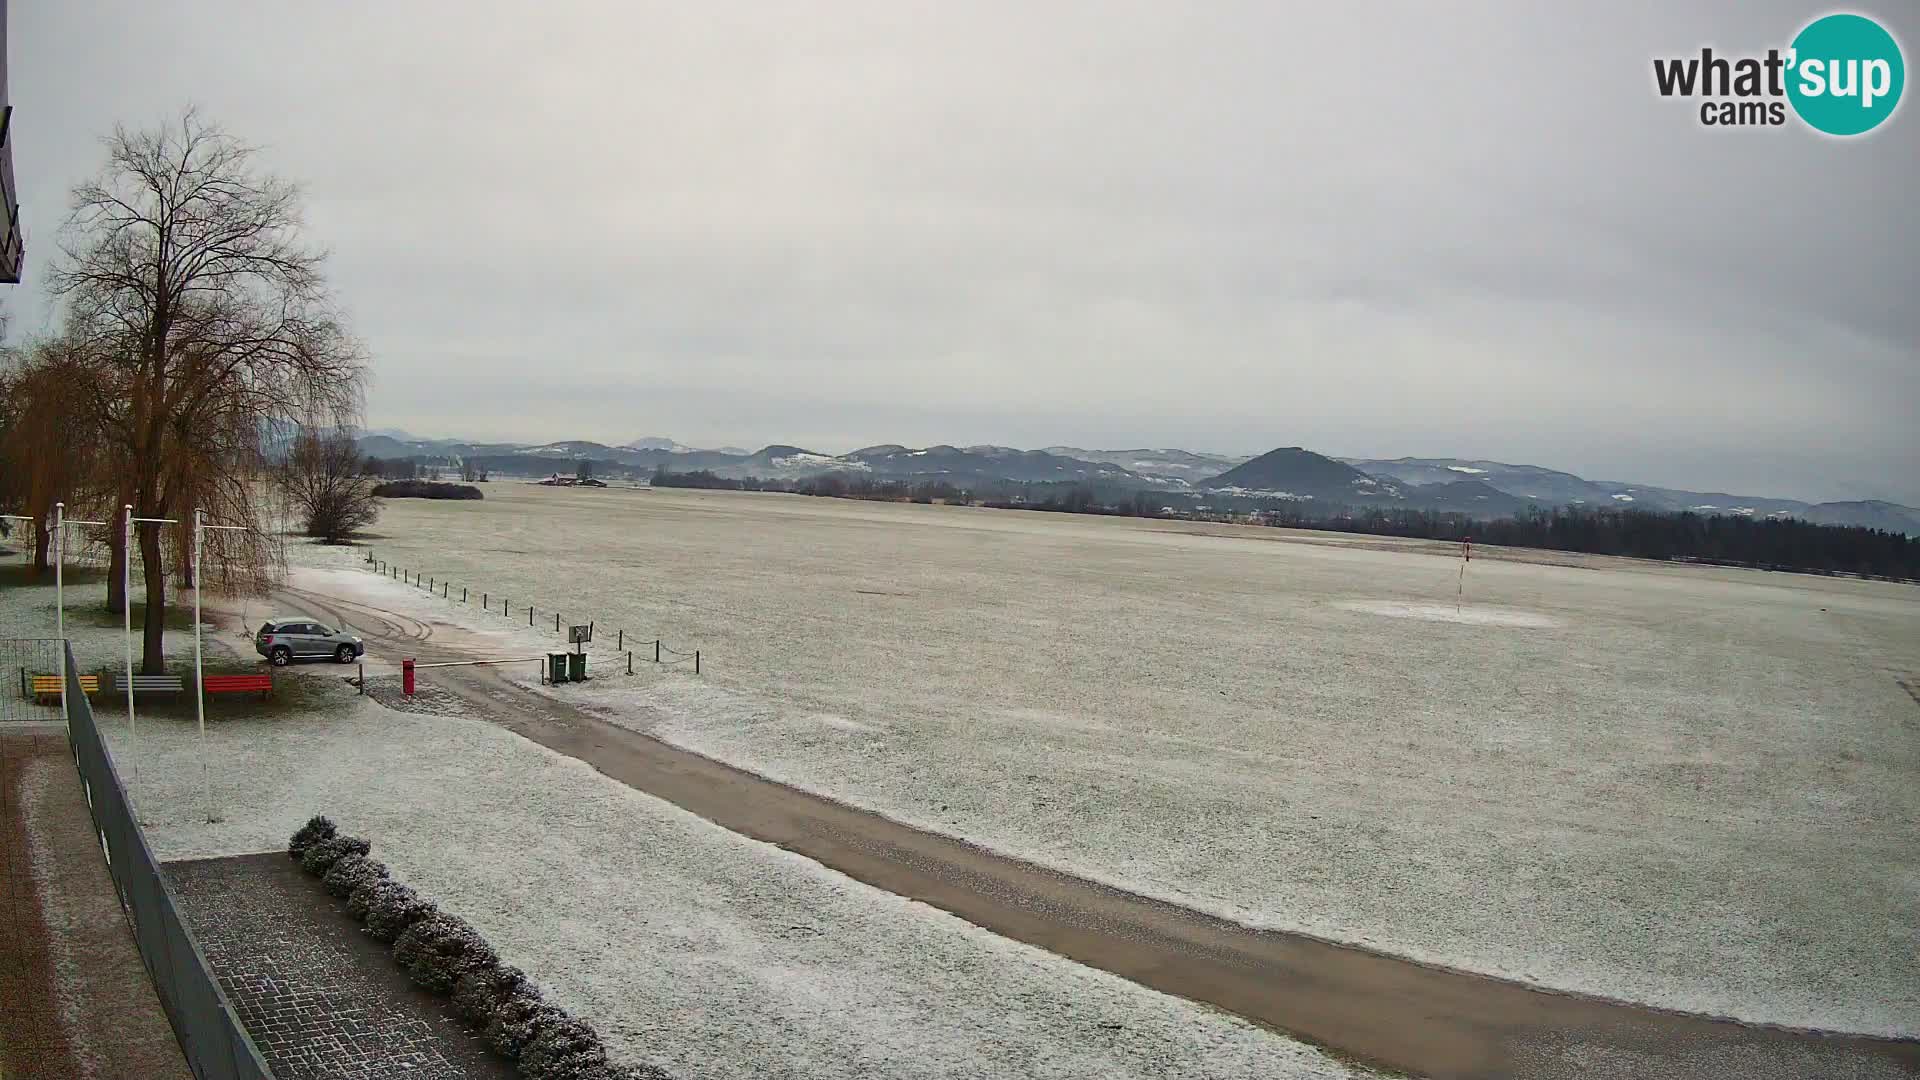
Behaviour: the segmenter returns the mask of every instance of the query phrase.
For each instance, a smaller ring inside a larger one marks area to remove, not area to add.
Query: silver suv
[[[350,663],[365,653],[365,647],[362,638],[334,630],[320,623],[307,620],[277,620],[264,623],[255,637],[256,651],[276,666],[286,666],[296,658],[311,657],[330,657],[341,663]]]

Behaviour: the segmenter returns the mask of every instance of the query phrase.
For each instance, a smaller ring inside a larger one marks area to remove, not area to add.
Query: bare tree
[[[300,513],[306,534],[332,544],[345,541],[357,530],[377,520],[381,506],[372,493],[376,482],[363,471],[363,463],[351,433],[341,429],[323,433],[304,428],[296,437],[284,461],[275,468],[275,481],[293,509]]]
[[[76,186],[49,288],[66,304],[66,335],[98,363],[97,377],[84,386],[90,413],[98,418],[119,501],[132,504],[138,517],[176,518],[170,553],[158,528],[142,528],[138,537],[147,597],[142,670],[162,671],[165,598],[170,566],[176,579],[190,562],[191,512],[202,507],[222,523],[254,525],[257,533],[212,533],[202,560],[221,587],[256,591],[270,572],[273,555],[257,481],[264,473],[263,439],[273,422],[345,423],[357,415],[364,370],[358,348],[341,327],[322,277],[323,253],[303,243],[299,189],[256,168],[254,150],[189,110],[162,128],[145,131],[116,130],[107,140],[107,162],[98,175]]]

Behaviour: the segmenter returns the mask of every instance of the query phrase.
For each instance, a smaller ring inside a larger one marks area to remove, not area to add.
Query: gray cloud
[[[13,5],[11,84],[31,283],[7,299],[18,332],[44,325],[41,282],[68,184],[98,164],[98,137],[116,121],[147,124],[194,100],[307,186],[313,235],[334,250],[333,278],[377,364],[370,421],[453,435],[622,439],[654,431],[697,443],[791,441],[831,450],[878,441],[1185,445],[1247,452],[1295,442],[1343,455],[1453,454],[1546,464],[1604,478],[1821,498],[1880,496],[1920,504],[1920,317],[1912,181],[1920,161],[1912,103],[1874,137],[1842,143],[1790,128],[1714,131],[1651,90],[1651,57],[1780,45],[1815,11],[1787,4],[1471,5],[1075,4],[872,3],[811,5],[309,5],[296,10],[238,3]],[[1879,11],[1913,51],[1920,24]]]

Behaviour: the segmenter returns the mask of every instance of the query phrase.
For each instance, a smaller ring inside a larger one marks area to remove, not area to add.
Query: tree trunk
[[[52,538],[45,528],[43,520],[37,519],[27,524],[33,534],[33,543],[32,576],[37,578],[52,571]]]
[[[167,568],[162,558],[159,528],[149,527],[141,531],[139,541],[146,589],[143,628],[142,674],[154,675],[165,674],[164,632],[165,626]]]
[[[126,570],[128,554],[123,523],[113,522],[116,527],[109,529],[109,541],[111,554],[109,575],[107,585],[107,608],[110,613],[122,612],[125,599]]]

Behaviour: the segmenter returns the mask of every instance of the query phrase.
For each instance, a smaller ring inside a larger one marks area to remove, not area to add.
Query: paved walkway
[[[65,735],[57,724],[0,724],[0,1080],[100,1078],[104,1080],[190,1080],[191,1076],[137,950],[93,829]]]
[[[415,986],[392,960],[390,948],[367,935],[343,905],[283,852],[172,862],[164,866],[184,921],[195,936],[233,1006],[278,1080],[384,1080],[403,1077],[409,1080],[511,1080],[516,1072],[455,1015],[446,999]]]

